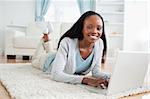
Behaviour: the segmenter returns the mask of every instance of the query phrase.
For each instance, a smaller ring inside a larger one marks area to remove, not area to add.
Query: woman
[[[40,65],[44,68],[48,66],[50,66],[50,70],[52,79],[57,81],[76,84],[80,83],[95,87],[103,87],[101,88],[107,87],[108,83],[109,75],[105,74],[100,71],[100,67],[102,58],[106,51],[106,42],[104,30],[104,22],[102,17],[97,13],[92,11],[88,11],[83,14],[77,21],[60,39],[60,40],[58,44],[58,48],[56,54],[57,55],[49,53],[46,60],[42,58],[40,57],[41,61],[43,59],[43,60]],[[91,70],[92,74],[92,77],[86,76]],[[43,37],[45,42],[49,39],[45,36]]]

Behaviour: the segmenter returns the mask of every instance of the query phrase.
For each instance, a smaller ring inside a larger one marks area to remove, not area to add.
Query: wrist
[[[82,81],[82,85],[83,84],[87,85],[88,83],[88,78],[86,77],[84,77]]]

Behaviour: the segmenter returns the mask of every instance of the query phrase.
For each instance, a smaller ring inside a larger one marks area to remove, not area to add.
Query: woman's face
[[[93,16],[88,17],[84,20],[83,27],[83,28],[82,32],[84,37],[83,40],[85,40],[90,43],[94,43],[99,39],[102,34],[102,29],[103,25],[102,21],[100,17],[96,15],[91,15]]]

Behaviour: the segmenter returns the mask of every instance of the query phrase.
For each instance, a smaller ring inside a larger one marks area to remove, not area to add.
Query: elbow
[[[61,74],[56,71],[51,71],[51,79],[56,81],[61,82]]]

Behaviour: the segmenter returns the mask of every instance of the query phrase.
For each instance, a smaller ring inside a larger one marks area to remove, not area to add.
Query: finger
[[[108,87],[108,82],[106,80],[102,80],[98,82],[100,86],[102,83],[103,85],[101,86],[105,85],[103,86]]]
[[[105,81],[104,84],[107,88],[108,86],[108,81]]]
[[[98,84],[88,84],[93,87],[98,87],[100,85]]]
[[[95,82],[91,82],[89,83],[88,84],[88,85],[93,87],[97,87],[99,84]]]
[[[104,86],[108,87],[108,83],[104,83]]]
[[[102,89],[106,89],[107,87],[103,84],[100,85]]]
[[[100,79],[97,81],[99,84],[104,83],[105,83],[105,80],[101,79]]]

